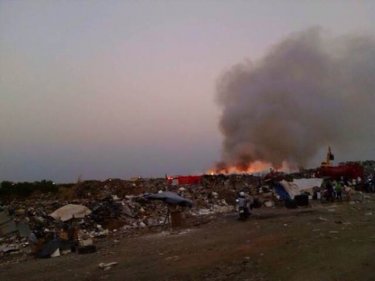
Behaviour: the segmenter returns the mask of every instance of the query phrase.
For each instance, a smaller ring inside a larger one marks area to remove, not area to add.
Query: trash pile
[[[198,184],[173,185],[166,178],[156,179],[146,179],[138,178],[130,180],[110,179],[103,181],[87,181],[69,185],[60,185],[58,193],[40,195],[36,194],[25,198],[6,198],[0,206],[0,256],[23,254],[30,254],[38,258],[55,257],[73,252],[80,254],[95,253],[97,240],[108,236],[133,234],[140,231],[157,230],[166,226],[180,226],[183,219],[187,224],[196,224],[216,214],[232,212],[235,208],[237,196],[241,190],[254,198],[253,207],[274,207],[283,201],[302,206],[308,205],[308,201],[322,191],[322,179],[303,179],[306,174],[312,175],[309,170],[299,174],[287,175],[276,173],[263,177],[251,175],[208,175],[202,176]]]
[[[20,254],[31,254],[40,258],[55,257],[69,253],[76,252],[81,254],[95,252],[95,240],[111,235],[129,233],[139,230],[163,226],[169,224],[169,216],[177,211],[171,212],[170,206],[174,204],[186,210],[183,215],[188,218],[190,217],[229,211],[233,208],[226,203],[225,199],[220,198],[217,192],[208,191],[202,192],[203,186],[175,187],[159,184],[161,180],[141,180],[131,181],[110,180],[100,183],[98,182],[85,182],[71,188],[69,196],[72,200],[63,200],[61,197],[66,197],[66,191],[60,198],[55,195],[17,200],[10,201],[1,208],[0,215],[0,256]],[[204,209],[203,213],[200,209]]]

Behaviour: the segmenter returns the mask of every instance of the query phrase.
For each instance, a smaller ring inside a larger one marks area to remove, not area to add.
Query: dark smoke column
[[[285,162],[292,166],[306,166],[319,150],[331,145],[356,155],[355,148],[362,153],[369,153],[368,159],[374,157],[375,105],[375,42],[372,36],[348,36],[337,38],[330,37],[319,28],[312,28],[302,32],[293,34],[273,47],[260,61],[246,62],[236,65],[222,76],[218,84],[217,100],[222,109],[220,128],[224,137],[221,167],[236,166],[243,169],[257,160],[267,162],[278,168]]]

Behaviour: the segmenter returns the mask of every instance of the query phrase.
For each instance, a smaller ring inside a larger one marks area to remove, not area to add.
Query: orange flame
[[[224,168],[209,169],[208,174],[212,175],[219,174],[238,174],[245,173],[250,174],[262,172],[269,170],[273,166],[270,164],[265,162],[259,161],[255,161],[248,166],[246,167],[235,166],[235,165],[231,166],[227,166]]]
[[[230,166],[226,166],[222,168],[211,169],[206,173],[210,175],[223,174],[250,174],[266,172],[266,173],[272,170],[280,171],[285,172],[290,172],[295,169],[292,168],[287,162],[283,162],[281,167],[277,169],[274,168],[273,165],[267,162],[261,161],[256,161],[245,167],[232,165]]]

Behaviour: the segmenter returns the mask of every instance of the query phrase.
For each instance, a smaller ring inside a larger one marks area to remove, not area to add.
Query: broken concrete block
[[[79,246],[83,247],[93,245],[93,239],[89,238],[88,239],[80,240],[79,242]]]

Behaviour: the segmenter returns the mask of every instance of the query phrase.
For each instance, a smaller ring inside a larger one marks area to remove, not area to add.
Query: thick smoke
[[[357,153],[368,154],[368,160],[375,156],[373,142],[375,138],[375,39],[370,36],[344,36],[334,39],[319,28],[313,28],[299,33],[293,34],[273,47],[264,58],[253,63],[248,61],[235,66],[221,77],[218,84],[218,101],[222,109],[220,127],[224,137],[222,166],[236,166],[244,170],[255,161],[269,162],[274,168],[280,168],[283,162],[295,167],[308,165],[310,160],[322,149],[330,145],[353,156]]]

